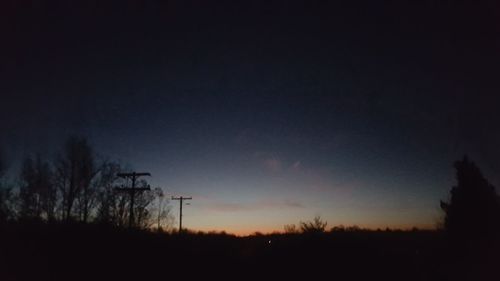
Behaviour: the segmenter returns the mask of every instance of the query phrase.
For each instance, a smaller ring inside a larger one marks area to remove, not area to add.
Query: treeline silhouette
[[[38,154],[34,156],[28,156],[23,159],[17,179],[15,183],[0,182],[0,224],[14,221],[27,223],[36,221],[50,223],[58,222],[73,223],[94,223],[121,227],[128,226],[130,198],[128,194],[116,192],[115,188],[121,186],[130,187],[130,182],[117,176],[121,172],[127,171],[118,162],[98,160],[95,152],[85,137],[72,136],[67,139],[64,146],[55,158],[50,160],[44,159]],[[144,229],[150,228],[154,225],[158,229],[170,230],[173,220],[167,200],[161,188],[154,188],[153,190],[139,193],[135,197],[133,227]],[[0,158],[0,178],[5,172],[6,164]],[[136,186],[141,187],[148,186],[147,180],[142,179],[136,182]]]
[[[256,233],[246,237],[239,237],[223,232],[204,233],[187,230],[181,233],[155,230],[171,225],[172,218],[168,210],[168,203],[159,189],[140,195],[133,228],[128,228],[128,195],[116,193],[114,187],[129,184],[115,174],[124,170],[120,165],[107,161],[97,161],[93,151],[84,137],[70,137],[58,157],[50,161],[38,156],[24,159],[20,169],[18,182],[14,184],[3,181],[0,190],[0,280],[142,280],[175,278],[232,280],[243,279],[273,279],[396,280],[498,280],[497,264],[500,247],[499,238],[500,226],[500,200],[494,188],[485,178],[477,166],[466,157],[455,163],[457,185],[451,188],[450,197],[441,203],[444,216],[441,228],[433,230],[373,230],[352,226],[336,226],[328,229],[328,223],[318,216],[312,220],[284,226],[284,232],[269,234]],[[6,164],[0,160],[0,175],[4,174]]]

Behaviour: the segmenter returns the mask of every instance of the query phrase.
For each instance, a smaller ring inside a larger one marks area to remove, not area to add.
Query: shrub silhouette
[[[294,224],[287,224],[285,225],[284,226],[284,233],[289,234],[296,234],[300,233],[300,232],[296,225]]]
[[[500,211],[498,197],[493,186],[485,179],[478,167],[465,156],[463,160],[455,162],[454,166],[456,170],[457,185],[452,188],[450,194],[450,202],[445,202],[441,201],[441,207],[445,213],[444,227],[447,233],[454,237],[472,239],[479,236],[491,236],[498,232],[498,228],[500,220]]]
[[[321,233],[325,232],[326,226],[327,226],[327,222],[322,220],[320,216],[315,216],[317,217],[314,217],[313,221],[307,222],[300,222],[300,227],[302,232],[308,234]]]

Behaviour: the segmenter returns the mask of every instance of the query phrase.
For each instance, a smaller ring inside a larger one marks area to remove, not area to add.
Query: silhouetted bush
[[[284,226],[284,232],[287,234],[296,234],[300,233],[300,231],[295,224],[288,224]]]
[[[300,222],[300,225],[302,233],[310,234],[321,233],[325,232],[326,226],[327,226],[327,222],[322,220],[320,216],[315,216],[317,217],[314,217],[313,221],[307,222]]]

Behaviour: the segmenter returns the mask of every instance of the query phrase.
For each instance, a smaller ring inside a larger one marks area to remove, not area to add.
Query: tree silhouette
[[[169,205],[169,201],[166,197],[163,191],[159,186],[153,190],[153,192],[156,198],[155,203],[154,210],[156,211],[157,229],[159,231],[170,231],[173,225],[173,217],[171,213],[171,206]]]
[[[450,202],[445,202],[441,201],[441,207],[445,213],[444,227],[447,232],[454,237],[466,238],[472,238],[487,235],[493,235],[497,233],[500,220],[500,211],[498,197],[493,186],[485,179],[478,167],[465,156],[463,160],[455,162],[454,166],[456,170],[457,185],[452,188],[450,194]]]
[[[19,193],[20,205],[20,216],[23,218],[34,218],[39,219],[44,218],[48,220],[53,220],[55,215],[56,199],[56,191],[53,185],[52,176],[52,171],[48,163],[42,160],[38,154],[35,161],[30,157],[24,158],[20,176],[21,184]]]
[[[121,172],[122,168],[119,164],[111,162],[102,165],[99,178],[98,183],[99,188],[96,195],[96,216],[95,220],[100,223],[117,225],[117,210],[120,194],[117,194],[114,189],[116,184],[117,186],[124,180],[116,175]]]
[[[0,179],[2,178],[5,171],[5,165],[3,156],[3,152],[1,148],[0,149]]]
[[[308,234],[318,233],[322,233],[326,230],[327,222],[322,220],[320,216],[315,216],[313,220],[314,221],[306,222],[300,222],[300,227],[302,232]]]
[[[115,188],[119,186],[130,186],[127,180],[117,176],[123,170],[120,164],[110,161],[98,162],[93,150],[85,137],[73,137],[66,140],[62,153],[51,162],[45,160],[39,155],[26,157],[22,162],[19,173],[16,188],[11,188],[3,179],[5,166],[0,153],[0,222],[21,220],[62,221],[70,221],[75,220],[86,223],[94,222],[121,227],[128,225],[130,205],[130,195],[116,192]],[[147,229],[154,225],[168,231],[174,222],[168,200],[160,189],[153,191],[136,194],[134,208],[134,224],[139,228]],[[140,180],[135,185],[144,187],[149,186],[146,181]]]
[[[95,158],[91,147],[85,138],[72,136],[66,141],[64,153],[59,158],[56,164],[56,174],[58,186],[62,196],[62,201],[63,219],[71,219],[73,214],[75,202],[78,204],[78,214],[85,223],[88,220],[91,207],[91,201],[94,194],[91,189],[91,183],[97,172],[95,165]]]
[[[133,225],[138,228],[142,228],[144,229],[152,227],[155,224],[156,218],[148,207],[154,202],[156,196],[155,192],[151,190],[149,190],[136,194],[134,204],[134,220]],[[146,180],[141,179],[135,184],[139,187],[145,187],[149,186]]]
[[[12,206],[13,196],[12,189],[6,186],[4,182],[3,181],[3,176],[5,172],[6,167],[5,164],[3,157],[2,151],[0,149],[0,223],[4,222],[9,219],[12,215]]]
[[[37,202],[38,196],[35,183],[35,171],[33,161],[30,157],[24,159],[21,170],[20,176],[21,184],[19,192],[19,213],[21,218],[26,219],[38,217],[38,206]]]
[[[91,205],[95,213],[95,222],[123,227],[128,226],[129,214],[130,198],[128,194],[116,192],[115,187],[120,186],[126,186],[130,184],[127,180],[117,176],[118,173],[123,172],[122,167],[116,163],[110,162],[102,165],[98,175],[95,179],[96,192],[95,199],[95,204]],[[164,195],[160,188],[150,191],[146,191],[135,195],[134,214],[134,225],[138,228],[151,228],[154,224],[168,230],[172,223],[173,219],[170,210],[169,202],[164,197]],[[135,184],[140,187],[145,187],[149,185],[146,180],[141,179]]]
[[[9,220],[13,213],[12,210],[12,203],[13,197],[12,190],[3,186],[0,183],[0,223],[4,222],[8,220]]]

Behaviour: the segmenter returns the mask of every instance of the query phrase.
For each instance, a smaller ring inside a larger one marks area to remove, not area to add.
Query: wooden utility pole
[[[130,200],[129,223],[129,227],[133,227],[134,217],[134,206],[135,194],[139,192],[144,192],[142,191],[150,190],[150,186],[139,188],[134,187],[136,183],[136,179],[141,176],[151,176],[151,174],[149,173],[139,173],[133,172],[131,173],[118,173],[117,176],[119,177],[126,178],[130,178],[132,181],[132,187],[128,188],[124,187],[119,188],[115,188],[115,191],[128,193],[130,196]]]
[[[179,233],[181,233],[182,229],[182,215],[183,201],[186,200],[192,200],[192,197],[182,197],[184,196],[176,197],[172,196],[171,199],[174,200],[178,200],[180,201],[180,205],[179,222]]]

